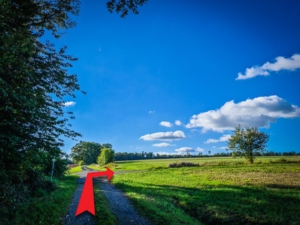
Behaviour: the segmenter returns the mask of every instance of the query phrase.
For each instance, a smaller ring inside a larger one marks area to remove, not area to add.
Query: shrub
[[[217,165],[222,166],[230,165],[229,164],[229,162],[225,161],[220,161],[220,163],[219,161]]]
[[[185,162],[174,162],[176,163],[172,163],[168,165],[169,168],[173,168],[184,167],[197,167],[201,165],[199,163]]]
[[[282,163],[287,163],[288,161],[288,160],[284,158],[281,158],[277,160],[279,161],[277,162]]]
[[[114,161],[114,152],[113,150],[108,148],[103,148],[99,156],[98,157],[97,162],[99,166],[101,166],[105,165]]]

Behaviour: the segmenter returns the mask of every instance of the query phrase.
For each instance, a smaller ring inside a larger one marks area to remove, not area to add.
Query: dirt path
[[[94,185],[99,185],[99,186],[107,200],[110,209],[119,221],[120,225],[147,225],[151,223],[144,218],[139,215],[134,209],[126,196],[121,191],[116,188],[109,182],[105,179],[97,179],[97,182],[94,182]],[[94,217],[88,212],[83,213],[76,217],[75,215],[79,201],[86,177],[88,172],[95,171],[86,167],[82,167],[83,171],[77,174],[79,175],[78,181],[78,185],[74,193],[66,215],[62,219],[62,225],[95,225]]]
[[[78,184],[76,189],[73,194],[71,202],[69,206],[68,211],[64,217],[63,216],[61,224],[64,225],[95,225],[94,217],[89,212],[85,212],[77,216],[75,216],[75,215],[80,198],[84,184],[86,177],[88,172],[93,171],[87,168],[83,168],[83,172],[77,173],[77,175],[81,178],[78,178],[77,182]]]
[[[101,181],[98,183],[100,187],[109,204],[110,209],[116,217],[121,225],[130,225],[128,224],[137,225],[149,225],[150,223],[148,220],[140,216],[135,210],[128,199],[124,194],[123,192],[116,188],[111,183],[106,180],[102,179],[98,179]]]

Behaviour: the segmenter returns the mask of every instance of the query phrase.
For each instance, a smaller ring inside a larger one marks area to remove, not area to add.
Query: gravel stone
[[[105,178],[95,178],[93,184],[94,185],[98,185],[106,198],[109,205],[109,208],[119,221],[119,225],[149,225],[151,224],[147,219],[140,216],[135,210],[126,196],[118,189]],[[78,185],[74,193],[66,215],[62,219],[61,225],[96,225],[96,223],[93,215],[88,212],[85,212],[75,217],[75,215],[80,198],[85,181],[87,173],[95,171],[83,166],[82,169],[83,171],[76,174],[80,177],[77,181]],[[139,172],[137,171],[125,171],[122,173],[135,172]],[[122,171],[114,173],[117,174],[121,174]]]
[[[96,224],[94,220],[93,215],[88,212],[85,212],[77,216],[75,216],[75,215],[79,201],[82,191],[84,184],[84,180],[82,184],[82,179],[80,184],[79,182],[77,186],[77,187],[72,197],[71,203],[70,203],[67,214],[62,218],[62,220],[61,224],[64,225],[94,225]],[[80,179],[79,177],[78,181]]]
[[[149,225],[151,224],[147,219],[140,216],[135,210],[126,196],[118,189],[112,184],[105,179],[96,179],[100,181],[101,182],[97,182],[99,185],[109,204],[109,208],[113,213],[119,221],[120,225]]]

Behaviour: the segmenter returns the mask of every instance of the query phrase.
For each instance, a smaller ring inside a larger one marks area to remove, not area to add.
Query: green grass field
[[[116,162],[114,170],[140,170],[140,172],[127,173],[115,175],[112,182],[119,188],[126,193],[140,213],[151,219],[154,224],[300,224],[300,157],[258,157],[253,165],[245,163],[245,159],[222,158],[212,157],[206,158],[150,160]],[[168,168],[168,164],[179,161],[200,163],[200,167]]]
[[[29,201],[25,203],[15,210],[15,214],[13,218],[8,221],[2,220],[3,224],[10,224],[17,225],[21,224],[24,225],[41,224],[58,225],[61,223],[61,219],[67,211],[67,207],[69,206],[72,195],[77,185],[76,179],[79,177],[70,175],[72,176],[66,176],[59,179],[54,179],[54,183],[56,184],[56,190],[50,193],[40,193],[40,197],[33,198]],[[1,219],[0,224],[2,224]]]

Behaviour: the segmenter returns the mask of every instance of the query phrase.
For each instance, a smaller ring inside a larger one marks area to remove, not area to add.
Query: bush
[[[287,163],[288,161],[288,160],[284,158],[281,158],[277,160],[279,161],[277,162],[282,163]]]
[[[197,167],[201,165],[199,163],[183,162],[174,162],[176,163],[172,163],[168,165],[169,168],[173,168],[184,167]]]
[[[97,161],[98,165],[101,166],[105,165],[114,161],[114,152],[113,150],[108,148],[103,148],[105,149],[102,149],[101,153],[98,158]]]
[[[84,164],[84,161],[82,160],[78,162],[78,165],[81,166]]]
[[[217,165],[222,166],[230,165],[229,164],[229,162],[225,161],[220,161],[220,163],[219,161]]]

